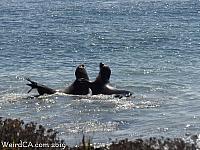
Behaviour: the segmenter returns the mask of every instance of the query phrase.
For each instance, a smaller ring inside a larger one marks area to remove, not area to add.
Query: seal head
[[[82,64],[80,65],[76,68],[75,75],[76,79],[81,79],[81,78],[89,80],[89,78],[87,72],[85,68],[85,66],[86,65]]]
[[[111,69],[109,68],[110,67],[102,63],[101,62],[99,66],[100,70],[99,75],[97,78],[99,78],[104,82],[106,83],[109,82],[110,77],[111,73]]]

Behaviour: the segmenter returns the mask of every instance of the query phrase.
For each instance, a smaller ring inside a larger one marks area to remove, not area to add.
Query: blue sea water
[[[59,136],[70,145],[80,144],[83,133],[96,144],[111,142],[116,139],[130,138],[128,139],[155,137],[185,137],[189,135],[200,133],[200,81],[199,77],[200,71],[200,2],[196,0],[186,1],[162,0],[158,1],[144,0],[72,0],[0,0],[0,103],[0,116],[12,118],[20,118],[27,122],[34,121],[47,127],[59,131]],[[27,81],[23,78],[27,77],[56,89],[65,87],[74,81],[74,70],[79,64],[84,63],[91,80],[95,79],[98,74],[100,61],[111,67],[112,73],[110,81],[116,87],[134,92],[133,97],[121,99],[103,95],[93,96],[82,96],[62,95],[58,94],[31,99],[29,95],[33,95],[37,92],[26,94],[29,89],[26,85]]]

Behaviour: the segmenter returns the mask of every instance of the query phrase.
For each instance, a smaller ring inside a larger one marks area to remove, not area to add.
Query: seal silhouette
[[[90,92],[88,83],[84,82],[81,81],[84,80],[88,80],[89,82],[89,78],[86,70],[84,65],[82,64],[78,66],[75,72],[76,79],[75,80],[71,85],[63,90],[60,91],[66,94],[81,95],[86,95],[90,93],[88,92]]]
[[[85,95],[89,94],[90,90],[89,91],[89,86],[87,82],[83,82],[82,80],[86,80],[89,81],[89,78],[86,70],[84,64],[80,64],[76,69],[75,74],[76,78],[74,82],[69,86],[65,88],[60,90],[56,90],[48,87],[44,85],[43,85],[31,80],[30,78],[26,78],[26,80],[30,82],[29,84],[26,84],[32,88],[28,91],[28,93],[31,92],[32,89],[37,89],[39,95],[49,94],[53,94],[57,92],[65,93],[66,94],[81,95]]]
[[[112,86],[111,85],[109,80],[110,80],[111,71],[110,67],[102,63],[100,63],[99,66],[100,70],[98,75],[95,80],[96,81],[90,82],[88,83],[90,83],[90,87],[92,91],[92,95],[103,94],[107,95],[118,94],[116,95],[130,96],[133,94],[129,91],[118,89]]]

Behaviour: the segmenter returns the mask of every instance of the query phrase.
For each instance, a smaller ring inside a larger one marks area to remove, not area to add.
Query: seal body
[[[93,95],[102,94],[108,95],[117,94],[125,96],[129,96],[133,94],[130,91],[122,90],[116,88],[112,86],[111,85],[109,79],[110,79],[111,71],[110,67],[106,65],[105,65],[102,63],[101,62],[99,66],[100,70],[98,76],[97,76],[95,81],[91,82],[90,83],[90,87],[92,91],[92,93]]]
[[[85,95],[89,94],[90,90],[89,89],[89,84],[87,82],[83,82],[83,80],[89,81],[89,78],[84,65],[82,64],[83,65],[79,65],[76,69],[75,74],[76,78],[74,82],[68,87],[67,87],[63,90],[61,90],[63,93],[77,95]]]
[[[33,89],[37,89],[39,95],[48,94],[53,94],[57,92],[61,92],[66,94],[81,95],[85,95],[89,93],[90,92],[89,88],[89,84],[86,82],[81,81],[84,80],[89,81],[89,78],[86,70],[84,65],[82,64],[77,67],[75,72],[76,80],[69,86],[65,88],[60,90],[56,90],[48,87],[44,85],[43,85],[29,79],[30,78],[25,79],[30,82],[30,84],[26,84],[32,88],[28,91],[28,93]]]

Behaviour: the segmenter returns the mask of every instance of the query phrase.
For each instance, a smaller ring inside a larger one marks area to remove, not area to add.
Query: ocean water
[[[200,71],[200,4],[199,0],[184,1],[162,0],[158,1],[144,0],[72,0],[0,0],[0,105],[0,116],[5,117],[22,119],[26,122],[34,121],[47,127],[59,131],[59,137],[63,139],[70,145],[80,144],[83,134],[97,144],[110,142],[119,139],[127,138],[132,139],[153,137],[181,137],[185,138],[189,135],[200,133],[200,81],[199,77]],[[24,78],[27,77],[56,89],[65,87],[74,81],[74,71],[78,65],[84,63],[91,80],[95,79],[98,74],[100,61],[110,66],[112,73],[110,81],[116,87],[132,91],[133,97],[119,99],[112,96],[99,95],[95,96],[78,96],[58,94],[36,98],[30,98],[37,91],[27,94],[29,89]]]

